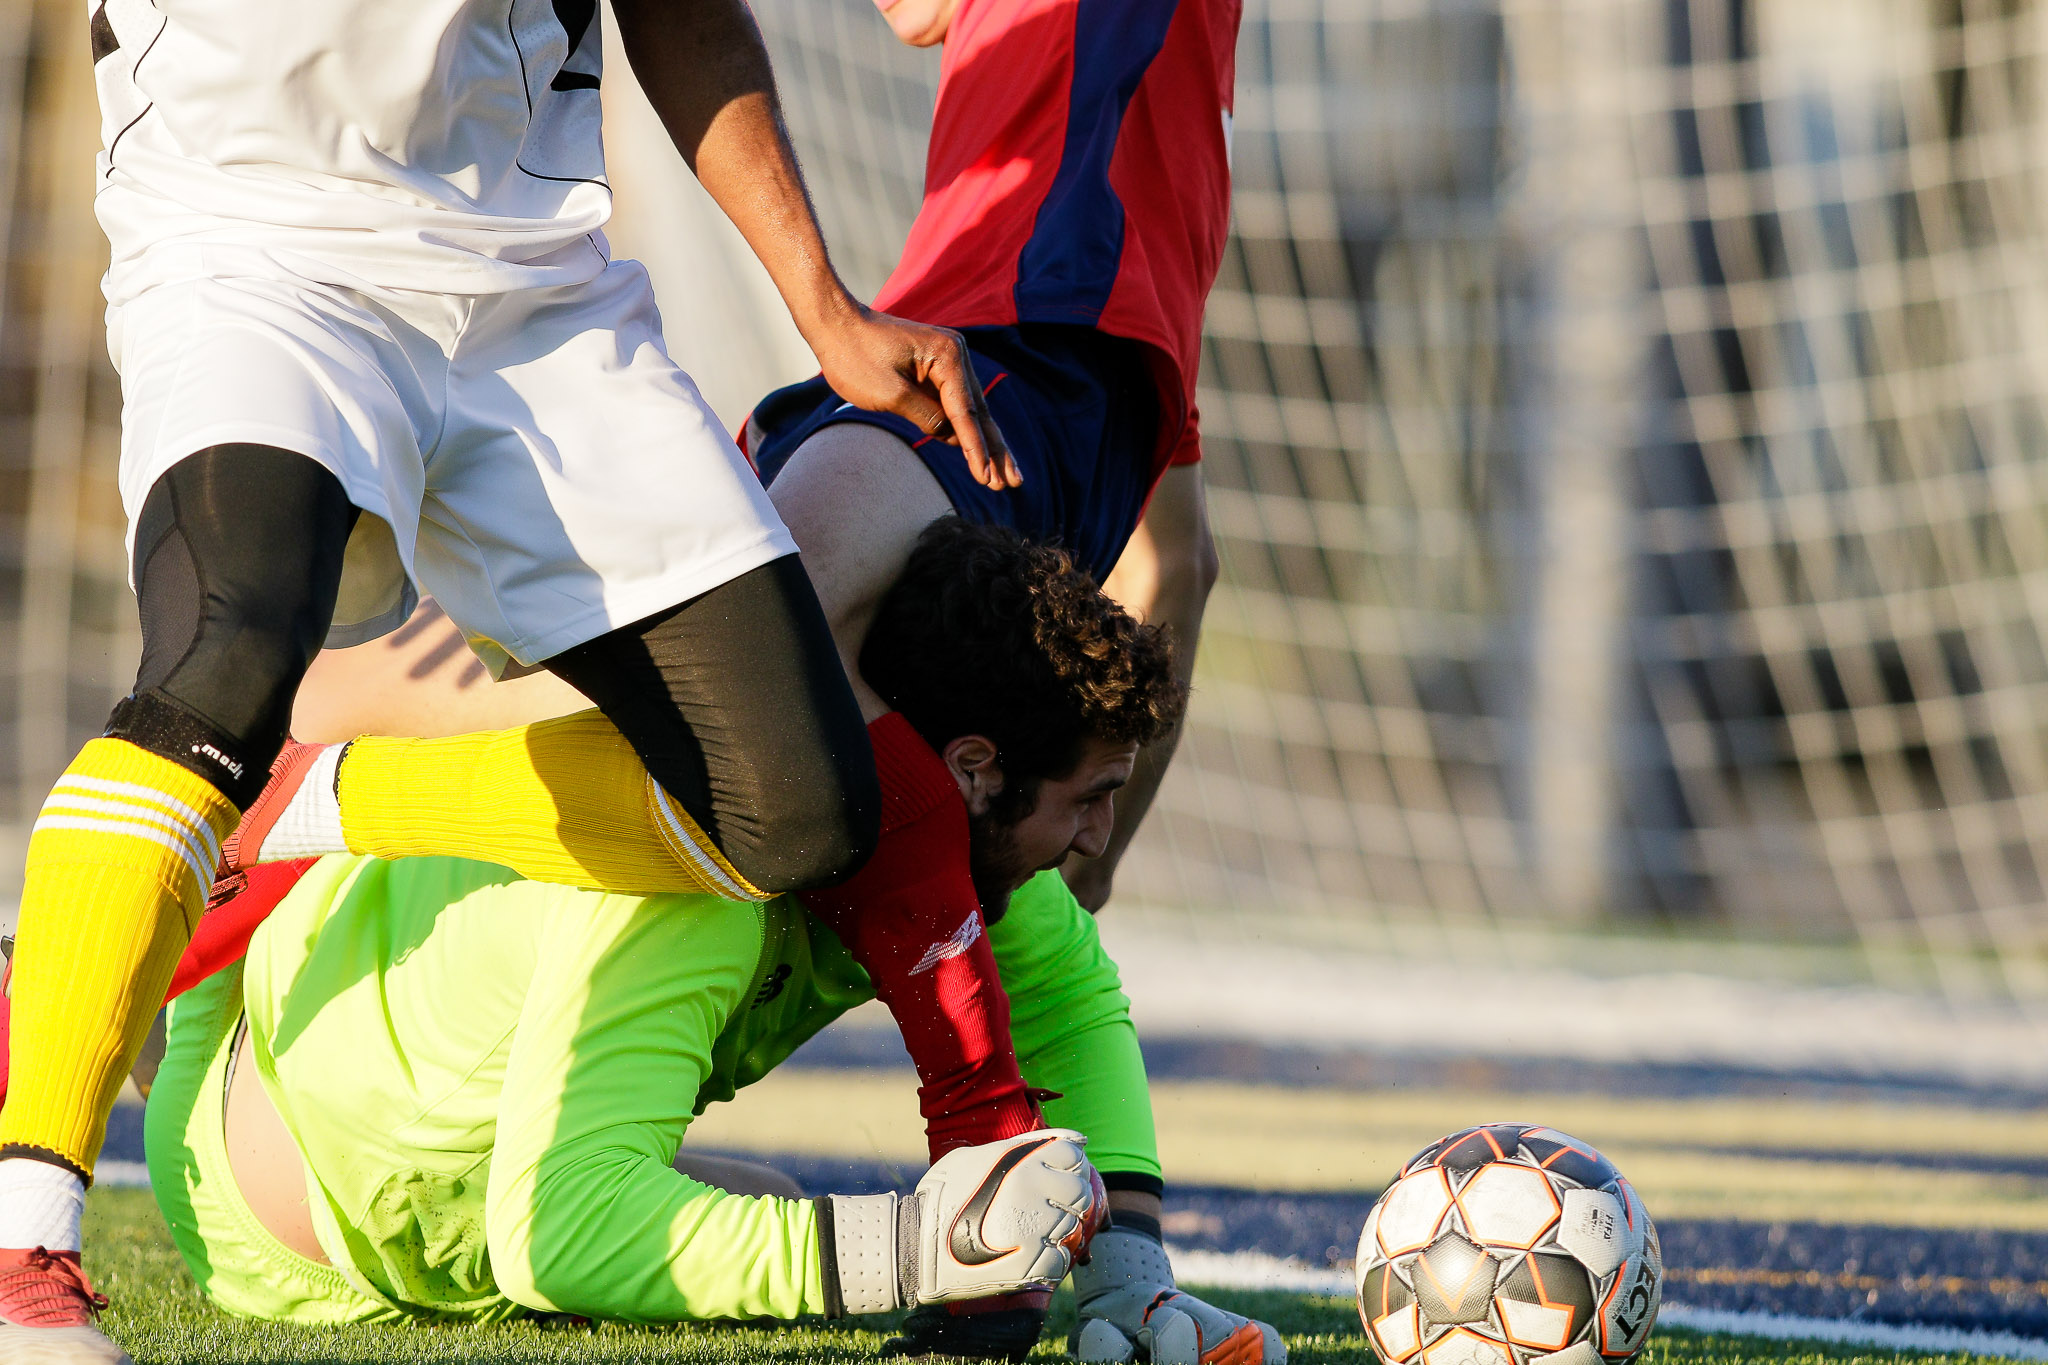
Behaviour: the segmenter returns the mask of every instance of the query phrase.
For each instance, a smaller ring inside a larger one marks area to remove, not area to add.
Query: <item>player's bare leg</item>
[[[798,543],[866,721],[873,721],[891,709],[859,677],[858,656],[878,603],[900,573],[919,534],[931,522],[954,511],[940,483],[904,441],[877,426],[845,422],[820,429],[789,461],[769,488],[770,498]]]
[[[1140,620],[1169,628],[1176,645],[1176,665],[1183,685],[1191,681],[1206,602],[1220,569],[1208,521],[1201,465],[1174,465],[1162,476],[1145,513],[1103,587],[1106,592]],[[1180,740],[1183,725],[1178,724],[1163,737],[1142,749],[1131,782],[1117,795],[1115,824],[1107,849],[1099,858],[1072,858],[1061,870],[1077,900],[1090,911],[1100,910],[1108,900],[1117,866],[1151,805]]]
[[[431,598],[425,598],[405,626],[385,637],[352,647],[324,650],[309,670],[296,701],[290,730],[295,739],[318,744],[345,742],[360,735],[396,735],[431,738],[515,727],[588,709],[593,703],[544,668],[495,681],[466,644],[463,633]]]

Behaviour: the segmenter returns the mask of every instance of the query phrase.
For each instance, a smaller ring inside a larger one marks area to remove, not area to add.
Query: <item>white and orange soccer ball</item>
[[[1541,1125],[1495,1122],[1442,1137],[1411,1160],[1366,1217],[1356,1261],[1359,1312],[1374,1350],[1387,1365],[1622,1365],[1639,1354],[1648,1338],[1661,1301],[1662,1265],[1658,1234],[1630,1183],[1593,1146]]]

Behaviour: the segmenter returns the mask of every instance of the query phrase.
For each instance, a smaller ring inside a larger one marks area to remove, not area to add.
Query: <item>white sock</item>
[[[261,847],[264,862],[348,852],[336,790],[337,768],[347,746],[338,744],[327,747],[313,762]]]
[[[52,1252],[67,1251],[76,1252],[82,1249],[81,1224],[85,1193],[84,1182],[72,1172],[50,1163],[24,1158],[0,1160],[0,1248],[24,1250],[40,1246]]]

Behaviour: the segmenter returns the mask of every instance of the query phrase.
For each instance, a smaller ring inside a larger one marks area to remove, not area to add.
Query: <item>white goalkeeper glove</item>
[[[1086,1251],[1089,1240],[1107,1220],[1107,1201],[1100,1176],[1083,1155],[1084,1135],[1068,1129],[1042,1129],[998,1142],[953,1150],[931,1167],[911,1195],[827,1196],[818,1200],[821,1256],[828,1316],[885,1312],[899,1308],[1054,1288]]]
[[[1278,1332],[1269,1325],[1217,1308],[1178,1289],[1162,1242],[1133,1227],[1114,1225],[1093,1239],[1089,1261],[1072,1272],[1079,1316],[1070,1350],[1084,1362],[1150,1361],[1152,1365],[1285,1365],[1287,1352]]]

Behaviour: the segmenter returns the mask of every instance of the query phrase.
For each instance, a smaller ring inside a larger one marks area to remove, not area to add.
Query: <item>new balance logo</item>
[[[908,974],[915,975],[930,971],[943,961],[960,956],[968,951],[981,935],[983,926],[979,912],[974,912],[969,915],[952,935],[928,948]]]
[[[754,1007],[763,1006],[778,998],[793,973],[793,968],[788,964],[778,964],[768,977],[762,981],[755,994],[753,1001]]]

